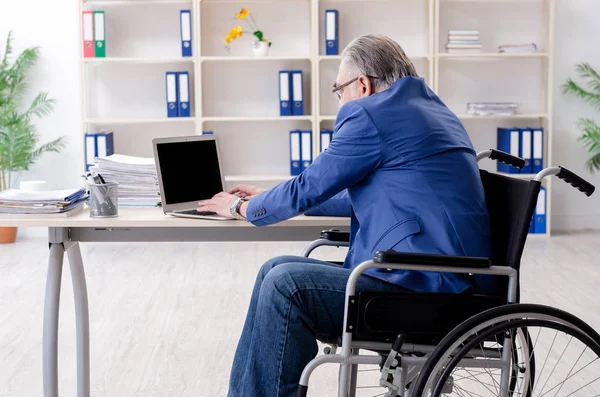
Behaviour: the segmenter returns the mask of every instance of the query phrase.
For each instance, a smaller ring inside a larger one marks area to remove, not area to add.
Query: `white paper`
[[[285,72],[287,73],[280,73],[280,101],[289,101],[290,97],[289,90],[289,73]]]
[[[93,41],[94,39],[93,28],[93,14],[91,13],[84,13],[83,16],[83,37],[84,41]]]
[[[66,198],[78,192],[80,188],[75,189],[58,190],[38,191],[28,191],[16,189],[10,189],[0,192],[0,201],[21,202],[52,202],[50,201],[62,202]]]
[[[177,98],[176,97],[176,83],[175,74],[171,73],[167,75],[167,102],[176,102]]]
[[[545,215],[546,211],[545,209],[546,205],[545,206],[546,196],[546,191],[542,188],[539,193],[538,198],[536,209],[536,215]]]
[[[312,161],[311,156],[311,132],[302,132],[302,161]]]
[[[188,74],[179,74],[179,90],[180,102],[187,102],[189,101]]]
[[[522,146],[521,144],[522,151],[521,149],[522,154],[521,157],[526,160],[530,160],[531,158],[531,146],[532,142],[531,135],[531,131],[529,130],[526,130],[522,131]]]
[[[95,35],[94,39],[97,41],[101,41],[105,40],[104,18],[104,13],[94,13],[94,29]]]
[[[294,73],[292,74],[293,78],[293,100],[296,101],[302,101],[303,99],[303,93],[302,74],[300,73]]]
[[[290,134],[291,150],[291,160],[294,161],[300,161],[300,133],[298,132],[293,132]]]
[[[185,13],[181,13],[181,28],[182,40],[185,41],[190,41],[191,39],[191,13],[189,12],[183,12]]]
[[[335,34],[336,30],[336,16],[334,12],[327,12],[326,21],[326,40],[336,40]]]
[[[511,155],[519,157],[519,132],[518,130],[514,131],[513,129],[510,134],[510,153]]]

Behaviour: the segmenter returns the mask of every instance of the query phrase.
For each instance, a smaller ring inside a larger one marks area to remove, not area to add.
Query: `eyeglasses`
[[[342,89],[358,80],[361,76],[359,76],[355,78],[339,86],[338,87],[336,83],[333,84],[333,88],[332,92],[337,95],[338,100],[341,99],[342,94],[341,91]],[[372,79],[378,79],[378,77],[366,75],[365,77]]]

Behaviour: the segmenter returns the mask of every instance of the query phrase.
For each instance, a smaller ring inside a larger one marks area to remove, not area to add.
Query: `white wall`
[[[32,72],[30,80],[32,91],[30,98],[38,91],[48,91],[57,101],[56,112],[38,123],[38,129],[44,141],[63,135],[69,136],[69,147],[60,154],[48,154],[20,179],[44,179],[54,188],[66,187],[81,183],[76,171],[81,168],[82,160],[79,62],[80,46],[78,5],[76,0],[64,0],[53,2],[34,0],[23,2],[0,0],[0,38],[3,42],[8,29],[14,30],[16,53],[27,46],[41,45],[42,57]],[[600,175],[590,176],[585,170],[586,151],[576,140],[579,134],[575,124],[579,116],[595,117],[600,123],[600,115],[576,99],[562,95],[560,87],[568,76],[575,76],[574,65],[582,61],[587,61],[600,70],[600,54],[596,49],[600,31],[597,26],[600,15],[600,3],[596,0],[557,0],[554,99],[554,163],[566,166],[588,178],[593,183],[600,187]],[[553,205],[554,217],[553,230],[587,228],[600,228],[600,192],[589,199],[557,180],[554,186]]]

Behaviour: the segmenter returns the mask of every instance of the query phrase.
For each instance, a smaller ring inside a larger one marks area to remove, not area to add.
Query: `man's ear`
[[[362,96],[368,96],[374,93],[374,89],[369,78],[365,76],[361,76],[359,79],[360,85],[360,91]]]

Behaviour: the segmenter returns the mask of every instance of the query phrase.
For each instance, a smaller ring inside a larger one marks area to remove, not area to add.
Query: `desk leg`
[[[44,311],[43,332],[43,388],[45,397],[58,397],[58,329],[59,307],[60,294],[62,270],[64,253],[64,247],[62,243],[55,243],[50,241],[49,261],[47,279]]]
[[[76,319],[77,357],[77,397],[90,397],[90,353],[89,330],[89,319],[88,296],[82,257],[79,242],[68,244],[67,253],[70,266],[74,295]]]

